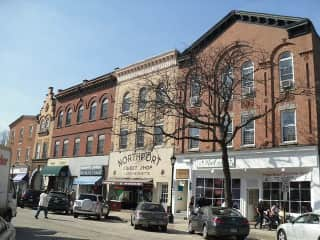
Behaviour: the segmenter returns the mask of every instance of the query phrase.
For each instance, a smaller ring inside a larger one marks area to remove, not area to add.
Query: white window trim
[[[243,144],[243,127],[241,130],[241,147],[255,147],[255,132],[256,134],[255,127],[255,119],[253,122],[254,127],[253,125],[253,138],[254,142],[251,144]],[[243,113],[243,115],[247,115],[249,113]],[[241,121],[242,119],[242,114],[241,116]]]
[[[233,142],[234,139],[232,139],[232,140],[227,146],[227,148],[233,148],[233,144],[234,140]],[[231,134],[232,133],[233,135],[234,128],[234,124],[233,126],[234,122],[233,117],[231,120],[232,128]]]
[[[280,119],[281,123],[280,121],[281,131],[281,144],[279,145],[283,145],[296,144],[298,142],[297,129],[297,123],[296,118],[297,120],[296,114],[297,116],[296,112],[296,108],[293,108],[289,109],[284,109],[280,111]],[[289,141],[283,141],[283,125],[282,112],[286,112],[284,111],[294,111],[295,130],[295,140]]]
[[[295,73],[294,60],[294,56],[292,52],[290,51],[285,51],[281,53],[280,53],[279,57],[279,61],[278,62],[279,66],[280,66],[280,55],[286,52],[289,52],[291,54],[292,70],[292,82],[293,86],[292,89],[294,89],[295,83]],[[284,90],[282,86],[282,82],[281,78],[280,67],[279,67],[278,68],[279,76],[280,92],[282,92]],[[289,57],[281,59],[281,61],[283,61],[291,58]]]
[[[248,96],[243,94],[243,89],[245,88],[249,88],[247,87],[243,87],[242,84],[242,72],[244,69],[248,70],[246,69],[251,69],[252,67],[252,74],[253,76],[252,80],[253,78],[252,83],[252,88],[254,91],[255,87],[255,82],[254,78],[255,80],[254,67],[255,69],[254,62],[250,60],[243,63],[244,65],[245,63],[250,61],[252,64],[252,66],[250,67],[242,68],[241,66],[241,94],[243,97],[247,97]]]
[[[194,147],[190,148],[190,141],[192,141],[192,139],[187,139],[189,140],[188,143],[188,151],[199,151],[200,140],[198,140],[198,147]],[[200,129],[196,127],[193,127],[191,124],[191,126],[189,129],[189,134],[190,136],[190,132],[191,128],[193,128],[198,129],[199,133],[197,136],[199,139],[200,137]],[[194,141],[196,141],[195,139]]]

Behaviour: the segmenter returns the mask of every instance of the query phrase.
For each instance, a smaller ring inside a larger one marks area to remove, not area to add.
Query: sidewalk
[[[276,234],[275,230],[270,231],[266,229],[255,229],[253,224],[251,222],[250,227],[250,238],[248,239],[255,240],[274,240]],[[176,214],[174,220],[174,224],[169,224],[168,228],[169,228],[181,231],[187,231],[187,220],[185,220],[185,214],[180,213],[182,214]],[[129,222],[130,224],[130,219],[132,211],[128,210],[122,210],[120,211],[112,211],[110,212],[110,216],[119,218],[123,221]]]

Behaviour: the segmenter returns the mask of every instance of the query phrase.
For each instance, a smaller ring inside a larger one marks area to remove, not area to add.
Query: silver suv
[[[110,210],[109,206],[102,196],[97,194],[80,194],[79,198],[74,202],[73,209],[73,214],[74,218],[76,218],[80,215],[89,216],[96,216],[99,221],[103,215],[106,219],[108,217]]]

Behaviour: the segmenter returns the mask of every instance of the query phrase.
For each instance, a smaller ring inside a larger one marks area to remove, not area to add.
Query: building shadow
[[[24,227],[16,227],[16,240],[90,240],[86,238],[61,237],[60,237],[54,235],[58,232],[56,231],[49,230],[36,228]]]

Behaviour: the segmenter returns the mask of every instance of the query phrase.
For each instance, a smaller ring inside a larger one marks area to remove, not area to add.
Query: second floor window
[[[80,155],[79,154],[80,148],[80,138],[76,138],[74,141],[73,155],[76,156]]]
[[[146,108],[147,100],[147,89],[144,87],[140,89],[139,93],[138,106],[138,110],[141,111],[145,109]]]
[[[161,123],[157,124],[154,128],[154,144],[155,146],[162,145],[163,143],[163,125],[164,124]]]
[[[33,126],[29,126],[29,137],[31,138],[33,134]]]
[[[29,146],[26,150],[25,160],[28,161],[30,160],[30,150]]]
[[[241,79],[242,95],[245,96],[253,96],[254,92],[254,67],[253,62],[249,61],[247,61],[242,65],[241,72]]]
[[[291,109],[289,110],[285,110],[281,111],[281,120],[282,138],[282,142],[286,143],[287,142],[295,142],[296,140],[296,113],[295,109]]]
[[[93,102],[90,107],[89,120],[91,121],[96,119],[96,109],[97,105],[96,102]]]
[[[200,135],[199,134],[200,132],[199,128],[197,128],[194,124],[189,127],[189,137],[198,138],[198,139],[189,139],[189,149],[195,149],[199,148],[199,140]]]
[[[98,137],[97,152],[98,154],[102,154],[104,153],[105,139],[105,135],[99,135]]]
[[[233,121],[232,119],[229,125],[228,124],[227,135],[227,139],[225,140],[229,141],[232,137],[233,133]],[[233,141],[231,140],[227,145],[227,146],[232,147],[233,145]]]
[[[254,121],[249,122],[246,126],[242,128],[242,145],[254,145],[255,142],[254,139],[255,130],[254,125]],[[241,122],[242,124],[247,122],[251,117],[252,119],[252,114],[243,114],[241,117]]]
[[[40,143],[37,143],[36,146],[36,150],[35,157],[36,159],[40,159],[40,155],[41,147]]]
[[[103,118],[107,118],[108,112],[108,99],[104,99],[102,102],[101,109],[100,117]]]
[[[128,136],[128,129],[121,129],[120,132],[120,136],[119,141],[120,149],[125,149],[127,148]]]
[[[128,113],[130,111],[131,99],[130,94],[128,93],[126,93],[123,98],[122,107],[122,113]]]
[[[21,158],[21,150],[17,150],[16,161],[19,162]]]
[[[63,119],[63,114],[62,110],[59,114],[58,118],[57,127],[60,128],[62,127]]]
[[[63,144],[62,156],[67,156],[68,154],[68,152],[69,140],[65,140],[64,139]]]
[[[93,144],[93,136],[89,136],[87,137],[86,150],[86,154],[92,154]]]
[[[42,154],[42,158],[45,159],[48,157],[48,143],[46,142],[43,143]]]
[[[70,125],[71,124],[72,116],[72,109],[70,109],[67,111],[66,118],[66,125]]]
[[[136,138],[136,146],[137,148],[144,147],[144,128],[141,126],[140,125],[137,129]]]
[[[77,123],[81,123],[83,120],[83,115],[84,109],[83,105],[81,105],[78,110],[77,117]]]
[[[280,84],[280,88],[283,89],[289,89],[293,88],[294,78],[294,77],[293,56],[291,52],[285,52],[281,54],[279,58],[279,66]]]
[[[19,142],[22,142],[23,140],[24,132],[24,128],[21,128],[19,132]]]
[[[54,145],[54,152],[53,153],[54,157],[57,157],[59,153],[60,143],[60,141],[56,141]]]

